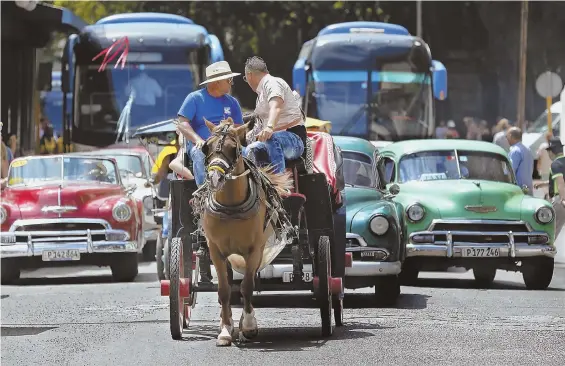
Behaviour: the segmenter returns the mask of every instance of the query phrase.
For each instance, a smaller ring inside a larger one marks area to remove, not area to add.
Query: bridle
[[[205,162],[208,172],[216,170],[224,175],[226,180],[233,180],[249,174],[249,169],[247,169],[241,174],[233,176],[233,171],[241,158],[242,160],[242,149],[239,140],[229,133],[230,125],[224,125],[222,128],[214,132],[210,138],[206,142],[203,148],[207,146],[208,142],[214,137],[220,138],[213,152],[207,150],[203,151],[205,155]],[[227,138],[234,140],[236,146],[235,151],[235,158],[231,159],[224,153],[223,148]],[[224,158],[215,158],[211,160],[212,155],[220,155]]]

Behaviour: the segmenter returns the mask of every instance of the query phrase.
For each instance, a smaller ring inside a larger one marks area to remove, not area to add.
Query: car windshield
[[[137,155],[117,155],[117,154],[110,157],[114,158],[117,162],[118,168],[122,177],[126,177],[129,175],[133,175],[139,178],[145,178],[146,176],[143,170],[142,166],[142,162],[141,158]]]
[[[548,114],[547,109],[538,117],[526,131],[528,133],[543,133],[547,131],[548,123]],[[552,129],[557,129],[558,131],[560,120],[560,113],[558,112],[551,113],[552,117]]]
[[[511,167],[507,159],[503,156],[498,154],[478,151],[450,150],[445,151],[429,151],[410,154],[402,158],[399,165],[399,182],[438,180],[469,179],[487,180],[508,183],[514,183],[514,178]]]
[[[371,157],[361,153],[348,151],[342,151],[343,161],[343,171],[346,184],[350,184],[355,186],[374,187],[374,176],[372,173]]]
[[[66,157],[56,156],[55,157],[35,158],[21,158],[13,161],[9,168],[8,183],[9,186],[31,186],[49,184],[56,182],[65,182],[74,181],[85,182],[85,181],[115,184],[119,182],[115,169],[115,165],[112,161],[103,159],[65,156]]]

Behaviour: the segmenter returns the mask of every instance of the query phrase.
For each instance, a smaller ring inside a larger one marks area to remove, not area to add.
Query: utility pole
[[[422,38],[422,2],[423,1],[419,0],[416,2],[417,10],[417,37],[418,37]]]
[[[528,19],[528,0],[523,0],[521,6],[521,25],[520,48],[520,60],[519,83],[517,113],[517,120],[522,131],[524,130],[525,116],[525,105],[526,97],[525,99],[526,85],[526,72],[527,50]]]

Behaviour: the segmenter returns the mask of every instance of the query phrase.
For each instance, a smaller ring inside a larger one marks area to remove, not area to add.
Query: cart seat
[[[297,169],[298,173],[306,173],[306,168],[304,160],[301,156],[300,158],[292,160],[286,160],[285,158],[285,165],[287,169],[291,169],[292,171],[295,167]]]

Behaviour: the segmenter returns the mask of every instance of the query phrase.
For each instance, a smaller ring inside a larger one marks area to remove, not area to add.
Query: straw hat
[[[307,117],[305,123],[306,130],[307,129],[312,129],[321,130],[329,133],[331,130],[332,125],[330,121],[326,121],[313,118],[309,117]]]
[[[225,61],[220,61],[209,65],[206,69],[206,80],[199,85],[203,85],[208,83],[231,78],[235,76],[241,75],[240,73],[236,73],[232,72],[229,63]]]

